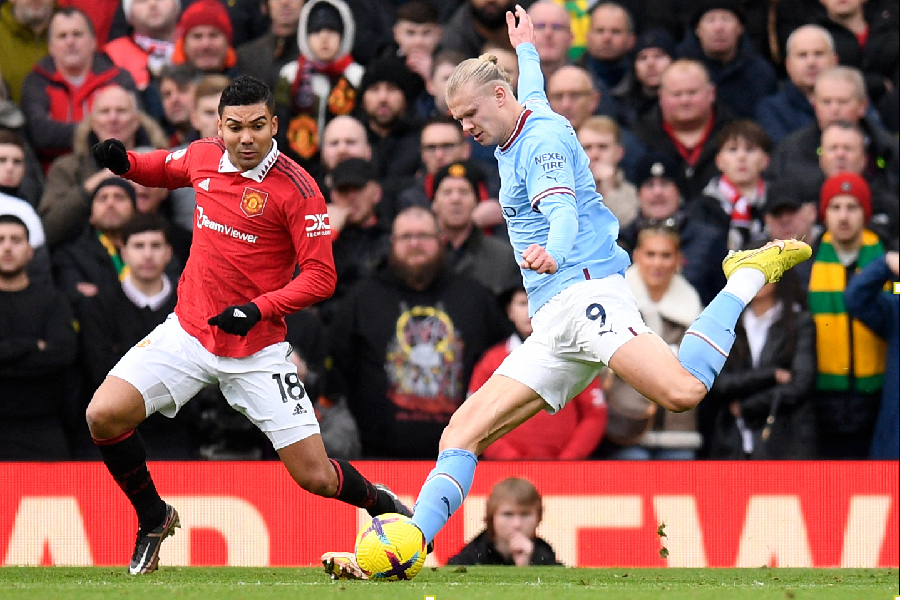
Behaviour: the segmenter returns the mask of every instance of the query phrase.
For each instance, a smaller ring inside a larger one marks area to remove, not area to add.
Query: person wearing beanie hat
[[[98,197],[103,189],[109,187],[119,187],[131,201],[132,203],[136,205],[136,191],[132,183],[118,176],[111,176],[101,181],[94,190],[91,196],[91,204]]]
[[[380,170],[380,178],[413,176],[420,165],[419,130],[408,118],[416,99],[424,88],[420,77],[408,69],[402,56],[387,56],[375,60],[367,68],[360,85],[362,118],[366,124],[373,147],[373,157]]]
[[[746,22],[746,13],[742,5],[742,0],[701,0],[696,3],[690,21],[690,25],[691,29],[695,29],[703,17],[709,12],[715,10],[721,10],[730,11],[740,22],[743,26]]]
[[[658,92],[663,71],[671,64],[676,55],[674,38],[665,29],[655,28],[646,31],[637,38],[633,52],[633,65],[626,82],[612,90],[612,96],[616,99],[618,112],[617,119],[624,127],[632,129],[637,121],[653,111],[658,104]]]
[[[647,181],[653,178],[662,178],[667,180],[674,184],[682,194],[683,177],[678,164],[670,155],[662,153],[652,152],[646,154],[640,158],[635,167],[634,184],[637,188],[641,188]]]
[[[163,67],[171,62],[178,35],[177,25],[181,11],[180,0],[163,0],[155,3],[141,2],[134,4],[134,0],[124,0],[122,5],[126,19],[131,26],[131,35],[115,38],[104,46],[104,52],[120,67],[127,70],[132,76],[139,90],[147,90],[151,83],[158,78]],[[145,104],[152,110],[159,101],[154,91],[151,98],[145,98]]]
[[[341,37],[344,32],[344,25],[342,17],[337,8],[332,4],[328,2],[318,2],[313,4],[307,18],[306,27],[307,34],[313,34],[325,29],[335,32]]]
[[[748,37],[744,33],[744,14],[739,0],[723,1],[702,1],[693,15],[690,28],[678,48],[679,57],[701,60],[710,72],[712,83],[716,85],[717,96],[736,116],[753,119],[759,101],[777,91],[777,76],[773,66],[766,61],[754,48]]]
[[[462,160],[460,161],[455,161],[439,169],[434,175],[431,200],[433,201],[441,184],[446,177],[464,179],[468,181],[476,197],[479,202],[486,192],[486,187],[487,181],[484,173],[480,166],[475,162],[471,160]]]
[[[720,265],[727,253],[727,230],[704,219],[700,212],[686,211],[684,207],[684,179],[679,163],[667,154],[652,152],[643,156],[636,165],[634,182],[638,192],[639,204],[638,214],[631,224],[621,228],[618,243],[630,252],[636,247],[639,230],[648,227],[658,227],[667,228],[677,232],[680,238],[680,250],[684,260],[683,275],[695,289],[705,304],[710,303],[725,283]]]
[[[365,69],[355,61],[350,53],[355,34],[355,25],[351,10],[343,0],[314,0],[306,3],[300,12],[296,38],[299,54],[297,60],[286,64],[281,68],[274,92],[279,115],[283,125],[279,133],[285,150],[302,165],[312,168],[317,157],[324,128],[334,117],[351,114],[358,106],[359,86]]]
[[[128,270],[120,254],[121,242],[120,230],[136,213],[136,192],[131,183],[119,177],[111,176],[102,180],[90,196],[89,209],[90,213],[88,226],[84,228],[80,236],[70,242],[62,244],[54,250],[53,260],[58,285],[74,304],[77,313],[83,298],[94,296],[99,292],[117,289],[122,278],[128,275]]]
[[[181,15],[178,25],[180,36],[173,53],[172,61],[175,65],[186,61],[202,72],[229,74],[236,63],[236,54],[232,46],[234,37],[233,27],[227,10],[223,4],[217,0],[197,0],[189,5]]]
[[[825,227],[813,259],[809,283],[809,306],[816,324],[817,371],[816,394],[817,430],[819,458],[836,459],[858,459],[867,458],[879,407],[885,363],[885,344],[874,332],[848,314],[844,293],[851,282],[870,264],[884,255],[885,249],[878,235],[865,226],[871,214],[870,189],[865,180],[857,174],[842,172],[829,176],[820,190],[820,211]]]
[[[842,172],[833,175],[826,179],[820,191],[820,218],[824,223],[831,203],[837,197],[848,197],[851,204],[855,203],[862,212],[863,220],[860,224],[860,228],[866,224],[872,216],[871,193],[868,183],[858,173]],[[843,210],[853,211],[852,207],[844,205]],[[846,229],[848,225],[842,225],[841,229]],[[836,207],[835,210],[841,210]]]
[[[434,178],[434,191],[431,208],[435,215],[447,252],[447,263],[453,271],[470,276],[497,295],[515,285],[521,285],[522,279],[515,258],[515,254],[508,241],[484,233],[474,222],[474,213],[485,192],[486,180],[482,169],[472,160],[452,162],[438,170]]]

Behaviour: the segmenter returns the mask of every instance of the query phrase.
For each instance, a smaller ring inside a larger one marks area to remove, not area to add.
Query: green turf
[[[49,568],[0,568],[0,600],[73,600],[120,599],[179,600],[187,599],[244,600],[266,599],[421,600],[426,596],[434,596],[436,600],[560,600],[594,598],[616,600],[890,600],[898,593],[898,569],[593,569],[484,567],[425,569],[414,581],[387,583],[346,581],[332,583],[322,571],[311,569],[257,568],[164,568],[149,576],[131,577],[121,568]]]

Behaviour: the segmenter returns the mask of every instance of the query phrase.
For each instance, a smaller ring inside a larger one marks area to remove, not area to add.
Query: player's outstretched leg
[[[804,242],[791,239],[772,241],[757,249],[731,253],[723,260],[723,269],[728,280],[726,285],[701,314],[687,331],[680,346],[678,358],[683,367],[701,381],[708,391],[724,365],[734,340],[734,328],[744,308],[766,283],[776,283],[785,271],[810,258],[812,253],[810,246]]]
[[[458,408],[442,435],[437,464],[426,480],[418,497],[414,511],[413,521],[423,533],[426,542],[430,544],[452,515],[462,504],[471,487],[477,463],[477,456],[489,445],[545,408],[546,404],[534,390],[515,380],[502,375],[495,374]]]
[[[174,529],[179,526],[178,516],[174,509],[163,501],[157,491],[146,464],[146,450],[140,434],[135,428],[144,420],[146,413],[143,397],[133,385],[117,377],[108,377],[96,392],[86,412],[86,416],[91,434],[111,475],[128,498],[137,513],[139,524],[136,542],[129,570],[131,574],[147,574],[157,569],[161,541],[174,533]]]

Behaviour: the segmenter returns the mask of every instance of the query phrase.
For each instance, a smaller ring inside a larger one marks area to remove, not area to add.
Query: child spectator
[[[393,29],[393,42],[386,51],[405,58],[407,67],[422,78],[423,82],[427,81],[432,71],[432,58],[441,37],[442,29],[438,21],[438,14],[436,8],[430,3],[424,0],[410,0],[401,4],[397,10],[397,19]]]
[[[298,60],[282,68],[275,91],[282,130],[278,133],[283,144],[279,148],[307,167],[319,151],[321,133],[332,117],[350,114],[357,106],[358,91],[364,70],[350,54],[354,38],[355,26],[351,11],[343,0],[318,0],[306,4],[301,13],[296,37],[301,53]]]
[[[445,94],[447,81],[455,68],[459,63],[467,58],[458,51],[448,50],[441,50],[433,58],[429,75],[425,80],[426,94],[420,96],[416,108],[418,115],[424,120],[436,115],[444,116],[449,115],[449,108],[447,107]]]
[[[512,566],[547,565],[559,565],[552,547],[535,533],[542,518],[542,497],[533,484],[525,479],[510,477],[496,484],[487,500],[485,519],[486,529],[465,546],[459,553],[449,559],[448,565],[508,565]]]
[[[710,180],[694,207],[701,215],[703,219],[728,232],[727,245],[729,250],[740,250],[756,242],[765,240],[764,210],[766,185],[760,174],[768,166],[772,143],[760,125],[748,120],[739,120],[724,126],[716,140],[717,152],[714,162],[722,174]]]

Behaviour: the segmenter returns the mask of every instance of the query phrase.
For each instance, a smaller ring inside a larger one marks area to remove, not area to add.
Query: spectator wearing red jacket
[[[97,51],[97,44],[92,23],[85,13],[75,8],[64,8],[54,13],[49,26],[49,55],[40,60],[23,81],[21,105],[25,113],[28,136],[46,171],[53,159],[72,151],[75,129],[88,113],[96,92],[105,86],[116,84],[128,90],[135,90],[135,83],[129,74],[112,63],[108,56]]]
[[[539,413],[489,446],[481,456],[486,459],[501,460],[576,460],[588,458],[603,438],[607,419],[607,408],[599,377],[553,416],[547,412]],[[529,316],[527,296],[523,287],[518,287],[504,294],[506,312],[517,331],[509,338],[487,351],[476,365],[470,380],[469,391],[470,395],[486,382],[507,356],[531,334],[532,328]]]

